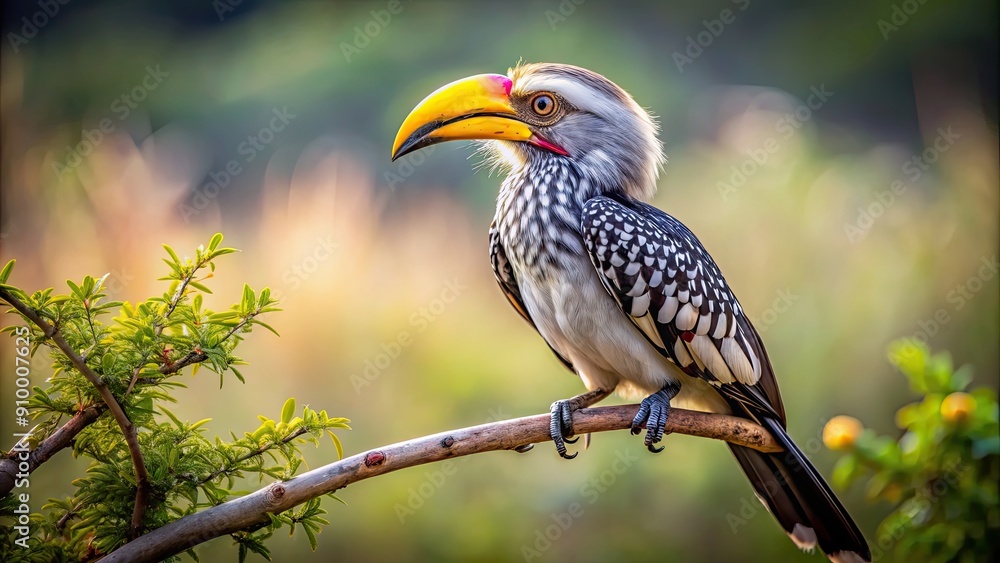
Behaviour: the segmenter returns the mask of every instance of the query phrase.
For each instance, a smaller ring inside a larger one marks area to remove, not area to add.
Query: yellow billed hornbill
[[[645,446],[655,453],[673,399],[692,408],[748,418],[767,428],[786,450],[770,454],[734,445],[729,446],[761,500],[800,549],[812,549],[817,543],[833,562],[870,561],[871,555],[864,537],[828,485],[786,432],[785,414],[773,371],[761,340],[708,252],[685,224],[644,202],[654,195],[659,171],[665,161],[655,120],[618,86],[595,72],[563,64],[525,64],[510,70],[508,76],[484,74],[453,82],[428,95],[404,120],[391,151],[393,160],[425,146],[449,140],[483,140],[486,154],[511,170],[499,192],[496,214],[490,229],[490,253],[498,284],[514,308],[539,332],[561,361],[581,377],[589,392],[552,405],[551,435],[559,454],[570,459],[565,444],[572,435],[572,413],[617,392],[625,396],[645,396],[631,429],[634,435],[646,424]]]

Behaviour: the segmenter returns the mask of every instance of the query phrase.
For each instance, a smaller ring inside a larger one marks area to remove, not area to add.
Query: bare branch
[[[147,472],[138,442],[136,429],[123,410],[111,391],[101,377],[88,366],[85,361],[68,343],[55,326],[51,325],[37,313],[18,299],[7,290],[0,288],[0,297],[41,329],[45,336],[51,339],[67,357],[78,371],[96,388],[121,429],[129,449],[136,475],[137,489],[130,533],[131,539],[141,534],[142,522],[147,504],[150,486]]]
[[[511,450],[522,445],[549,441],[549,414],[491,423],[432,435],[368,451],[310,471],[285,482],[273,483],[253,493],[179,519],[129,542],[105,557],[102,562],[155,562],[211,539],[269,522],[267,513],[276,514],[356,482],[402,469],[451,458],[498,450]],[[767,430],[747,420],[725,415],[703,413],[676,408],[671,410],[666,425],[666,431],[722,440],[766,452],[779,452],[781,448]],[[574,414],[574,433],[581,434],[630,428],[632,420],[638,409],[638,404],[580,410]]]

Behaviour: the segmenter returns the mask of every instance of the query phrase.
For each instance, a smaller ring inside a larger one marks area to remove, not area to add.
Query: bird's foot
[[[578,453],[568,454],[566,444],[575,444],[579,438],[574,438],[573,427],[573,412],[591,405],[608,396],[611,392],[599,389],[576,396],[570,399],[557,401],[550,406],[550,436],[555,444],[558,454],[565,459],[574,459]]]
[[[631,432],[634,435],[640,434],[644,422],[647,430],[644,441],[645,446],[651,453],[660,453],[665,447],[654,447],[663,437],[667,418],[671,407],[670,403],[680,390],[680,384],[673,383],[666,386],[660,390],[642,400],[639,410],[632,423]]]

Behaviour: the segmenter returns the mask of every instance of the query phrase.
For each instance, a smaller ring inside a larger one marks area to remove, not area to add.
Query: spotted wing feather
[[[652,344],[686,373],[709,381],[724,395],[745,405],[751,413],[762,413],[784,420],[783,408],[771,367],[760,339],[712,258],[689,229],[672,217],[654,207],[630,200],[619,201],[603,196],[589,200],[583,208],[582,227],[587,249],[604,285],[623,310]]]

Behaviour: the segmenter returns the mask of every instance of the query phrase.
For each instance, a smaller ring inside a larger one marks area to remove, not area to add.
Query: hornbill
[[[496,213],[489,231],[491,261],[501,290],[514,308],[539,333],[566,367],[579,375],[589,392],[551,405],[551,436],[560,455],[569,459],[565,443],[572,438],[572,411],[591,405],[615,391],[626,397],[644,396],[631,428],[635,435],[646,425],[645,446],[656,453],[672,401],[702,410],[745,417],[767,428],[785,450],[769,454],[736,445],[728,445],[760,498],[798,547],[811,550],[817,543],[833,562],[871,561],[870,550],[861,532],[826,482],[786,432],[785,413],[773,371],[761,339],[710,255],[691,231],[677,219],[646,203],[656,192],[658,175],[665,160],[655,119],[618,85],[590,70],[563,64],[522,64],[503,75],[482,74],[453,82],[428,95],[403,121],[391,150],[393,160],[423,147],[449,140],[481,140],[488,159],[509,169],[498,196]]]

